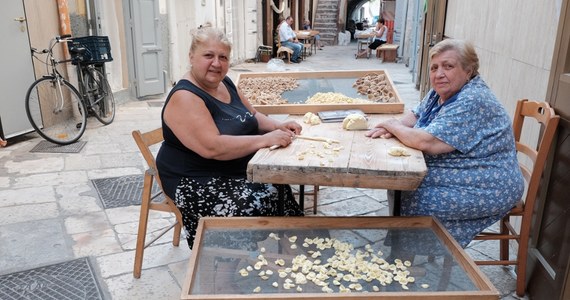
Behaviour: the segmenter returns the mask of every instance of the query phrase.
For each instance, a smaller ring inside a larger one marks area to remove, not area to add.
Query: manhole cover
[[[130,176],[125,176],[109,178],[93,179],[92,181],[104,206],[106,209],[111,208],[122,207],[141,204],[141,200],[143,185],[144,175],[128,175]],[[153,194],[159,191],[159,186],[155,183],[153,187]],[[163,197],[161,194],[155,201],[162,201]]]
[[[71,261],[10,274],[0,276],[0,299],[75,299],[80,300],[103,299],[99,287],[87,258],[82,258]]]
[[[44,140],[38,143],[30,152],[56,153],[79,153],[85,145],[86,143],[85,141],[81,141],[77,142],[67,145],[60,145],[49,142]]]

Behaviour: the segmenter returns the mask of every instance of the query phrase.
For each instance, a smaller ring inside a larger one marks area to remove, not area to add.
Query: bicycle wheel
[[[114,97],[109,84],[102,72],[93,67],[94,68],[87,68],[88,71],[84,73],[84,87],[86,90],[86,95],[88,99],[90,108],[89,109],[100,122],[106,125],[110,124],[114,120],[115,112],[115,104]]]
[[[74,143],[81,137],[85,130],[87,114],[79,93],[68,81],[61,79],[59,80],[53,76],[46,76],[33,83],[27,91],[25,103],[26,112],[29,120],[34,129],[45,139],[53,143],[64,145]]]

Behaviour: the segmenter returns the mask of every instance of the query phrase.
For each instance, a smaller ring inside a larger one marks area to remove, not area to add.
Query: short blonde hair
[[[429,52],[430,60],[435,56],[441,53],[449,50],[453,50],[458,54],[462,68],[467,71],[471,71],[471,78],[479,74],[478,70],[479,66],[479,59],[474,47],[471,43],[458,39],[446,39],[437,43]]]
[[[192,31],[191,35],[192,39],[189,53],[193,53],[199,46],[203,44],[207,41],[212,40],[220,42],[229,48],[231,52],[232,45],[231,43],[222,30],[213,27],[211,23],[207,22],[196,29]]]

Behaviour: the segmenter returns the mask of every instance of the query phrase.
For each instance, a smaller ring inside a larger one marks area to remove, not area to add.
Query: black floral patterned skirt
[[[181,212],[185,231],[189,247],[192,249],[199,219],[204,216],[223,217],[252,216],[278,216],[278,189],[271,184],[256,183],[250,182],[243,178],[225,178],[215,177],[204,183],[199,182],[191,178],[182,178],[176,190],[174,202]],[[290,186],[286,186],[284,216],[303,216],[304,214],[295,200]],[[240,239],[240,236],[226,237],[232,239]],[[244,243],[251,243],[251,239],[244,239]],[[243,245],[244,249],[248,249],[249,245]]]

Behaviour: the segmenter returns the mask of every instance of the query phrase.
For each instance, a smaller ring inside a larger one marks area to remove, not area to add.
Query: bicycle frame
[[[87,72],[91,72],[93,68],[98,68],[93,64],[85,64],[78,62],[76,70],[77,74],[79,91],[81,95],[88,110],[99,101],[100,101],[100,99],[96,101],[90,101],[92,100],[90,96],[86,86],[85,85],[85,73]]]
[[[84,86],[84,70],[93,67],[88,64],[83,64],[79,59],[71,59],[57,60],[53,54],[53,48],[58,44],[71,42],[72,40],[69,36],[65,36],[57,37],[51,40],[48,48],[41,51],[38,51],[32,47],[32,54],[34,58],[39,59],[35,54],[47,54],[44,64],[46,65],[46,73],[48,74],[43,77],[50,76],[56,77],[57,93],[55,99],[59,99],[60,103],[56,106],[57,108],[54,113],[60,112],[64,104],[62,100],[62,81],[67,79],[59,72],[58,67],[59,64],[72,62],[76,64],[76,69],[78,81],[77,86],[81,96],[81,100],[89,111],[93,104],[90,100]]]
[[[54,98],[55,99],[59,100],[59,103],[55,107],[53,112],[57,114],[62,111],[64,105],[63,96],[63,92],[61,87],[63,83],[61,81],[66,79],[59,71],[57,68],[58,65],[62,63],[72,62],[74,59],[64,60],[56,60],[53,54],[53,49],[57,44],[70,42],[69,36],[63,36],[52,39],[50,42],[49,48],[41,51],[38,51],[34,48],[31,49],[33,58],[40,59],[34,54],[47,54],[45,63],[47,75],[42,76],[44,77],[49,76],[53,76],[56,80],[56,94]]]

